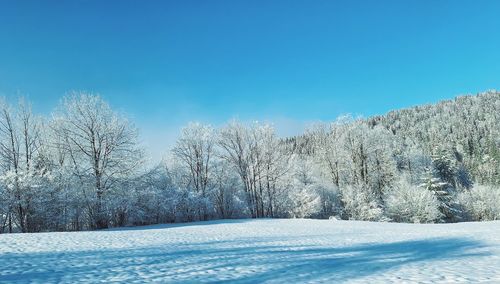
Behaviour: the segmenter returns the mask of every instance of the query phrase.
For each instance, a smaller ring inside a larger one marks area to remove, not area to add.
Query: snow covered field
[[[287,220],[266,220],[238,220],[205,222],[92,232],[79,232],[0,235],[0,283],[101,282],[115,281],[128,283],[157,281],[162,282],[236,282],[240,283],[257,282],[378,282],[382,283],[421,282],[476,282],[480,281],[500,283],[500,222],[419,225],[407,224],[295,219]]]

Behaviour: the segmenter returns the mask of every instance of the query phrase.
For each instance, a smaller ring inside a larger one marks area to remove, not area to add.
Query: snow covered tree
[[[159,163],[148,169],[138,177],[135,181],[132,200],[134,204],[129,217],[132,224],[137,225],[141,225],[176,222],[176,210],[179,200],[179,190],[174,183],[167,169],[163,163]]]
[[[500,220],[500,187],[490,186],[475,185],[471,190],[462,192],[460,193],[458,198],[460,202],[463,206],[470,220],[477,221]]]
[[[396,172],[396,165],[391,154],[390,133],[385,129],[375,126],[371,128],[363,120],[355,120],[343,129],[341,144],[342,143],[346,158],[343,167],[348,170],[344,175],[344,184],[349,185],[353,185],[362,187],[371,192],[369,194],[374,196],[381,203],[384,190],[392,186]]]
[[[36,190],[41,186],[38,181],[43,179],[46,173],[45,165],[43,163],[43,158],[40,151],[43,141],[41,135],[42,122],[40,118],[33,115],[31,110],[31,106],[28,102],[21,98],[17,109],[10,106],[5,102],[0,103],[0,162],[4,171],[1,177],[4,191],[7,195],[8,204],[6,210],[9,232],[12,232],[13,227],[18,227],[21,232],[28,232],[35,231],[37,226],[33,220],[37,218],[35,204],[43,197],[39,194],[35,194]],[[33,182],[32,186],[28,181]]]
[[[441,182],[446,183],[451,187],[456,188],[456,182],[455,178],[457,169],[454,162],[446,149],[436,150],[436,154],[432,155],[432,166],[433,176],[441,181]]]
[[[248,209],[244,200],[243,192],[240,190],[241,184],[238,176],[227,163],[225,160],[219,160],[214,164],[213,175],[213,189],[211,193],[215,208],[219,217],[224,219],[229,218],[246,217],[248,213]]]
[[[290,180],[290,184],[289,197],[291,201],[291,216],[302,218],[306,217],[321,218],[327,218],[336,215],[340,215],[340,200],[338,188],[329,181],[323,174],[315,160],[303,155],[294,155],[290,160],[291,169],[287,175],[286,179]]]
[[[429,169],[420,186],[420,187],[425,189],[433,193],[437,200],[439,204],[439,209],[442,215],[442,221],[458,221],[461,217],[461,211],[458,204],[455,199],[455,189],[448,183],[435,176],[441,172],[436,172],[431,169]]]
[[[356,220],[379,221],[384,220],[383,211],[376,197],[373,193],[359,185],[349,185],[341,188],[340,190],[345,212],[346,217],[351,220]]]
[[[185,167],[189,175],[185,186],[192,189],[195,193],[199,195],[202,200],[201,204],[206,204],[211,184],[211,178],[213,165],[215,136],[214,130],[209,126],[205,126],[198,123],[192,123],[182,130],[181,136],[172,150],[173,156],[177,159],[181,166]],[[200,218],[204,220],[208,219],[208,208],[199,208],[200,212]]]
[[[321,201],[319,195],[315,192],[313,188],[307,186],[305,189],[299,190],[294,191],[291,197],[293,204],[291,215],[294,218],[306,218],[318,215],[321,209]]]
[[[269,125],[264,124],[254,123],[247,127],[240,123],[233,121],[219,131],[218,145],[221,149],[221,158],[227,161],[237,172],[240,178],[246,197],[251,216],[255,218],[262,217],[271,217],[275,216],[275,208],[279,200],[275,198],[278,194],[282,193],[284,189],[278,187],[280,179],[288,170],[286,161],[288,157],[282,150],[273,128]]]
[[[422,187],[415,186],[407,182],[406,178],[402,178],[400,182],[386,193],[385,198],[385,210],[389,218],[396,222],[427,223],[434,222],[441,219],[442,215],[439,209],[439,203],[437,198],[433,192]]]
[[[488,151],[482,156],[481,160],[477,162],[477,170],[482,174],[476,177],[477,180],[482,183],[489,183],[495,185],[500,185],[500,143],[493,141],[493,139],[488,139],[486,143]]]
[[[263,125],[255,127],[254,131],[258,149],[256,149],[256,160],[258,172],[258,187],[259,196],[262,198],[260,211],[267,217],[275,217],[280,216],[279,212],[280,202],[280,196],[284,195],[286,190],[282,182],[285,177],[285,174],[289,172],[290,166],[290,156],[284,152],[280,142],[275,133],[274,128],[269,125]]]
[[[318,125],[313,129],[308,129],[307,134],[313,137],[315,151],[315,157],[326,171],[334,186],[338,188],[340,185],[343,174],[343,164],[346,158],[345,153],[342,149],[343,144],[341,143],[342,134],[346,125],[342,119],[339,119],[330,126],[324,125]]]
[[[87,212],[92,222],[90,226],[94,228],[106,228],[109,224],[109,213],[106,209],[106,199],[111,197],[107,195],[120,179],[127,179],[142,163],[142,150],[138,147],[137,136],[137,131],[126,118],[112,110],[108,104],[97,95],[81,92],[71,94],[64,99],[58,111],[54,115],[54,126],[57,132],[63,139],[65,149],[68,153],[73,172],[81,181],[80,187],[87,199]]]

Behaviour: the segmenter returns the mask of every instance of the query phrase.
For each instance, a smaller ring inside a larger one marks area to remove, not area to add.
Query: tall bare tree
[[[107,228],[109,217],[105,209],[104,197],[120,178],[127,178],[142,163],[142,151],[138,146],[137,131],[127,119],[112,110],[109,106],[100,96],[81,92],[75,92],[66,97],[63,101],[61,107],[54,118],[57,122],[57,131],[64,139],[65,146],[69,154],[75,175],[83,181],[82,188],[87,198],[89,216],[93,222],[92,227],[99,228]]]
[[[192,123],[183,129],[181,135],[172,151],[174,156],[189,173],[189,175],[187,187],[192,189],[197,193],[201,195],[202,200],[207,198],[211,175],[215,140],[214,131],[211,127],[197,123]],[[206,221],[208,212],[206,206],[201,206],[201,217]]]

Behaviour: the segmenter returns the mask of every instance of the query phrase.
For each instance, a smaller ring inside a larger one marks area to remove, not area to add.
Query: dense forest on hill
[[[14,106],[2,101],[0,108],[0,232],[30,232],[98,229],[119,226],[243,217],[320,218],[405,222],[456,222],[500,219],[500,92],[490,91],[473,96],[463,96],[433,104],[392,111],[384,115],[367,118],[341,117],[332,123],[312,125],[302,136],[279,138],[271,125],[233,121],[218,129],[199,123],[191,123],[181,130],[179,139],[163,161],[154,167],[148,166],[138,140],[139,132],[127,118],[115,111],[98,96],[82,92],[68,95],[49,118],[32,114],[29,102],[22,99]]]
[[[366,124],[370,130],[381,128],[388,130],[386,134],[393,140],[391,145],[392,155],[397,165],[398,171],[406,172],[414,178],[421,174],[418,170],[429,166],[433,155],[440,153],[448,155],[453,162],[460,174],[469,175],[470,182],[499,185],[500,181],[500,155],[499,151],[500,123],[500,93],[492,91],[474,96],[461,96],[451,100],[443,101],[439,103],[392,111],[385,115],[377,116],[366,119],[359,119],[354,124],[359,123]],[[322,149],[328,141],[317,143],[319,137],[333,137],[332,132],[340,132],[345,128],[345,124],[352,123],[354,119],[348,117],[346,122],[341,119],[330,126],[336,130],[330,130],[328,125],[320,125],[308,133],[300,136],[285,139],[288,149],[292,152],[311,156]]]

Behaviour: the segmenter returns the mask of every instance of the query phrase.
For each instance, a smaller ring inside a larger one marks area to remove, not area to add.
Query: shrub
[[[386,212],[387,216],[396,222],[427,223],[435,222],[441,218],[441,214],[439,210],[439,204],[437,199],[432,192],[421,187],[414,186],[405,181],[402,181],[387,193],[385,198]]]
[[[345,213],[346,213],[348,218],[352,220],[381,221],[385,220],[384,219],[383,212],[376,199],[370,190],[364,187],[360,186],[346,186],[341,189],[342,199],[344,206]]]
[[[459,200],[471,220],[477,221],[496,220],[500,219],[500,187],[491,187],[479,185],[475,185],[471,190],[463,192],[459,194]]]

